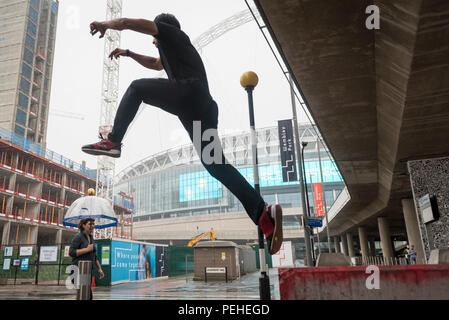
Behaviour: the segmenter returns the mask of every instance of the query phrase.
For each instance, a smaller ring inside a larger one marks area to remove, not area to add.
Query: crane
[[[54,116],[64,117],[69,118],[81,120],[85,120],[84,115],[75,113],[67,112],[63,110],[57,109],[51,109],[49,113],[49,115]]]
[[[202,239],[207,238],[205,237],[210,237],[212,241],[216,240],[215,233],[213,228],[212,227],[210,231],[199,235],[195,237],[189,242],[187,246],[190,247],[191,247]]]

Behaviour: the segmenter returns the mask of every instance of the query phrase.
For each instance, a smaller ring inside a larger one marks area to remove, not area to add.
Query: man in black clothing
[[[237,170],[233,166],[226,162],[221,146],[211,151],[209,155],[203,156],[203,152],[208,143],[202,139],[198,143],[194,136],[194,125],[197,120],[201,125],[201,138],[206,131],[213,130],[214,144],[219,144],[217,132],[218,120],[218,108],[216,103],[210,95],[207,77],[202,59],[186,34],[182,31],[178,21],[172,14],[160,14],[152,21],[141,19],[134,19],[122,18],[104,22],[93,22],[90,26],[92,35],[100,32],[100,38],[104,37],[106,30],[110,29],[122,31],[126,29],[154,36],[153,44],[159,49],[160,58],[155,58],[141,55],[128,50],[116,49],[109,55],[111,59],[123,56],[131,57],[144,67],[155,70],[165,70],[169,79],[142,79],[133,81],[121,100],[114,122],[112,132],[97,143],[83,146],[82,150],[88,154],[109,156],[118,158],[121,154],[121,143],[128,127],[134,118],[142,102],[158,107],[178,117],[192,140],[202,163],[208,172],[222,183],[239,199],[249,216],[255,224],[260,226],[267,240],[270,254],[274,254],[279,251],[283,241],[282,222],[282,209],[279,205],[267,206],[262,198]],[[209,156],[215,160],[209,162]]]
[[[91,218],[87,218],[85,219],[81,219],[79,225],[80,232],[73,238],[69,250],[69,254],[72,258],[72,265],[78,266],[79,261],[92,261],[92,269],[95,263],[100,275],[100,279],[104,278],[104,274],[100,264],[97,258],[96,251],[92,234],[95,224],[95,219]],[[90,297],[92,300],[92,292],[90,292]]]

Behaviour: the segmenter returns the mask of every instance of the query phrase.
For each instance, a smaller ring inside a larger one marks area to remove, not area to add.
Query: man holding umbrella
[[[72,240],[69,251],[69,254],[72,258],[72,265],[78,266],[78,261],[92,261],[92,268],[95,263],[100,275],[100,279],[104,278],[104,274],[100,264],[97,258],[96,251],[94,244],[94,240],[92,235],[95,225],[95,219],[88,217],[80,220],[78,227],[80,231]],[[89,189],[89,195],[95,194],[90,191]],[[92,299],[92,292],[90,292],[90,299]]]
[[[92,261],[92,267],[95,263],[100,275],[100,279],[104,278],[104,274],[96,255],[96,249],[93,243],[93,238],[92,233],[94,229],[95,223],[95,219],[91,218],[87,218],[80,221],[79,226],[80,231],[72,240],[69,251],[69,254],[72,258],[72,265],[78,265],[78,261]],[[90,292],[90,297],[92,300],[92,292]]]

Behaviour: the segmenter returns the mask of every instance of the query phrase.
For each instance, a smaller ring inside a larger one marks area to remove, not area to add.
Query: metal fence
[[[0,284],[8,284],[19,285],[23,284],[48,285],[65,285],[66,278],[70,275],[66,273],[67,267],[71,265],[72,260],[68,252],[70,244],[37,245],[23,244],[16,244],[14,245],[6,245],[0,246]]]
[[[168,246],[168,262],[169,260],[168,269],[168,276],[171,277],[181,276],[185,275],[186,279],[188,279],[189,275],[194,273],[194,251],[193,247],[186,247]]]
[[[373,256],[366,257],[351,257],[353,265],[360,266],[374,265],[383,266],[405,265],[418,264],[426,264],[426,261],[423,259],[419,259],[415,262],[405,257],[393,257]]]

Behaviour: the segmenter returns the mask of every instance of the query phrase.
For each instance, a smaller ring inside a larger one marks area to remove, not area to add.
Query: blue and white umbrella
[[[78,227],[80,220],[88,218],[95,218],[95,229],[102,229],[115,226],[117,225],[117,219],[114,211],[112,206],[108,200],[106,199],[94,196],[86,196],[80,198],[73,202],[69,208],[65,217],[63,221],[63,225],[67,226]]]

